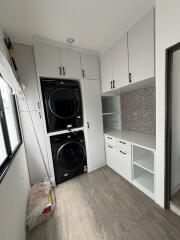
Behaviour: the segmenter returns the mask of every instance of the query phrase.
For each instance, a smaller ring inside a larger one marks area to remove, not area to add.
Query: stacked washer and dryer
[[[82,130],[78,131],[74,130],[83,126],[83,115],[82,106],[81,91],[79,82],[74,80],[63,80],[57,79],[41,78],[41,86],[44,108],[46,123],[47,132],[52,133],[50,139],[53,162],[55,177],[56,185],[70,179],[82,173],[87,172],[86,148],[85,145],[84,133]],[[69,130],[65,131],[62,130]]]

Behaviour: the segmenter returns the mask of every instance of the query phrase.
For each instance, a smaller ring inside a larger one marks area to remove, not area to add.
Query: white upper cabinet
[[[64,48],[58,48],[58,47],[42,43],[37,42],[34,44],[34,48],[36,64],[37,72],[39,76],[47,77],[76,79],[80,79],[82,77],[81,70],[81,65],[80,54],[79,52]]]
[[[155,51],[154,16],[154,9],[151,9],[146,15],[129,30],[128,35],[126,33],[110,48],[101,55],[101,70],[102,92],[104,93],[121,88],[121,87],[128,86],[130,82],[137,82],[155,77]]]
[[[24,90],[28,105],[30,110],[38,110],[40,106],[39,105],[39,100],[40,102],[38,88],[37,77],[35,69],[35,65],[33,49],[31,46],[28,46],[14,43],[13,46],[15,58],[20,78],[21,82],[24,86]],[[27,108],[23,98],[23,96],[19,95],[18,96],[19,107],[20,111],[27,111]]]
[[[63,78],[76,79],[80,79],[81,77],[81,69],[80,54],[79,52],[61,48],[60,50],[61,66],[61,76],[62,74]]]
[[[60,76],[60,67],[62,64],[60,60],[60,55],[59,48],[47,44],[41,43],[35,43],[34,48],[35,57],[37,72],[39,76],[48,77],[52,77],[59,78]]]
[[[99,72],[99,58],[98,56],[84,53],[82,53],[81,56],[82,75],[82,77],[88,79],[92,80],[96,80],[100,79]]]
[[[132,27],[128,33],[128,37],[129,57],[129,72],[131,75],[131,79],[132,83],[151,78],[155,76],[154,61],[155,48],[154,43],[155,43],[154,34],[154,9],[153,9],[147,13],[137,24]]]
[[[101,77],[102,93],[104,93],[110,91],[112,88],[112,60],[111,49],[108,49],[108,50],[104,52],[101,56]]]
[[[120,88],[120,87],[127,86],[129,83],[128,70],[128,56],[127,37],[127,33],[125,33],[112,47],[102,54],[101,59],[101,71],[102,91],[103,93]]]
[[[126,33],[113,45],[112,50],[112,71],[113,89],[116,89],[121,87],[126,86],[129,84],[128,69],[128,54],[127,37],[127,33]]]

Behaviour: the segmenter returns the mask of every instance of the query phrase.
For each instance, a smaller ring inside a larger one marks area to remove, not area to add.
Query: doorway
[[[166,136],[165,134],[166,140],[166,146],[165,150],[166,162],[165,175],[166,173],[165,182],[165,208],[169,208],[175,212],[180,215],[180,43],[178,43],[171,47],[166,50]]]

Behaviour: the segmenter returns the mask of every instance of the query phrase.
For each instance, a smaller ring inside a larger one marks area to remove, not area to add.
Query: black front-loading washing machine
[[[71,132],[63,134],[52,136],[50,138],[53,161],[55,175],[55,179],[56,183],[57,184],[61,183],[87,171],[87,167],[86,152],[84,135],[83,131],[74,131],[76,132]]]
[[[46,122],[47,132],[51,132],[74,128],[77,128],[83,126],[83,118],[82,109],[81,94],[79,82],[74,80],[49,79],[45,78],[41,78],[41,87],[43,99],[44,107]]]

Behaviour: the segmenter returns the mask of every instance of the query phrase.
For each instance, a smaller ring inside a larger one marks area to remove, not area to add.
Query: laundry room
[[[114,0],[102,1],[65,0],[57,1],[14,1],[5,0],[0,3],[0,168],[0,235],[3,240],[97,240],[140,239],[155,240],[166,239],[179,240],[180,212],[179,154],[178,109],[178,89],[180,37],[174,21],[179,18],[179,2],[145,0],[121,1]],[[171,34],[164,30],[169,23]]]
[[[35,39],[34,48],[29,46],[13,43],[13,49],[20,78],[23,84],[29,108],[26,107],[22,95],[18,96],[20,104],[20,115],[22,115],[22,124],[25,130],[24,135],[25,144],[27,147],[28,165],[30,170],[31,182],[33,184],[39,181],[46,176],[44,169],[42,157],[43,157],[50,171],[53,182],[59,183],[67,180],[81,173],[93,170],[105,164],[102,116],[99,114],[102,113],[99,76],[99,62],[97,53],[85,50],[81,53],[75,48],[75,50],[69,50],[65,44],[60,47],[54,47],[52,42],[44,44],[39,39]],[[69,71],[70,66],[75,63],[69,62],[67,66],[62,66],[58,67],[58,72],[48,71],[49,65],[49,61],[55,65],[53,54],[51,61],[48,56],[47,67],[41,61],[47,58],[49,51],[56,54],[60,54],[60,48],[67,63],[67,57],[70,61],[74,60],[78,68],[74,68],[74,71]],[[43,156],[41,155],[34,131],[33,126],[36,129],[40,145],[43,150]],[[83,60],[84,62],[83,70],[87,77],[82,79],[80,65]],[[33,121],[31,122],[28,110],[30,111]],[[38,78],[35,72],[37,68],[38,73]],[[34,80],[33,83],[29,81],[30,78]],[[88,62],[92,63],[88,70],[89,65]],[[24,61],[25,56],[28,61]],[[93,143],[97,141],[98,145]]]

